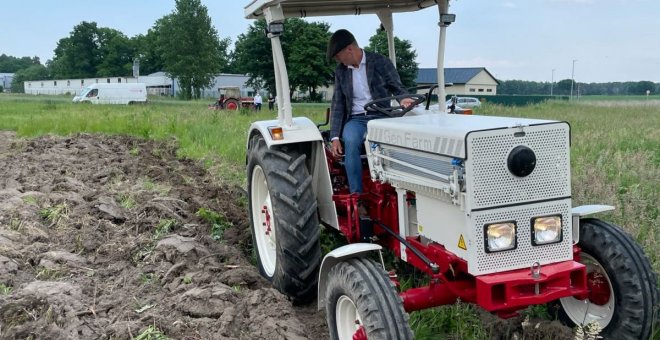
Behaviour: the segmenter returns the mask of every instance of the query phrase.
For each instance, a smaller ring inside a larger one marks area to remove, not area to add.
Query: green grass
[[[542,104],[524,107],[505,107],[487,104],[476,110],[476,114],[562,120],[570,123],[572,136],[571,162],[574,205],[589,204],[605,204],[617,206],[616,211],[597,216],[622,226],[640,243],[651,260],[654,271],[660,272],[660,238],[658,198],[660,188],[660,100],[653,98],[582,97],[579,102],[552,101]],[[0,130],[14,130],[20,136],[31,137],[47,134],[68,135],[80,132],[131,135],[158,140],[175,138],[180,145],[179,156],[202,161],[218,179],[233,184],[245,185],[245,147],[248,128],[253,121],[275,119],[274,113],[265,111],[248,113],[209,110],[207,101],[185,102],[159,99],[143,106],[114,106],[72,105],[69,97],[39,97],[19,95],[0,95]],[[411,315],[411,323],[419,339],[433,339],[442,334],[448,338],[480,339],[488,337],[488,331],[482,329],[470,305],[462,304],[416,312]],[[327,104],[294,104],[294,116],[309,116],[314,122],[322,122]],[[220,215],[210,210],[197,213],[212,225],[222,226],[218,219]],[[210,228],[212,237],[221,238],[222,227]],[[49,221],[56,214],[42,213]],[[147,330],[147,334],[159,335],[156,330]],[[146,178],[143,185],[149,188],[150,181]],[[131,202],[126,197],[125,204],[130,208]],[[534,316],[543,311],[530,310]],[[134,150],[130,153],[137,155],[140,151]],[[167,188],[153,188],[165,192]]]

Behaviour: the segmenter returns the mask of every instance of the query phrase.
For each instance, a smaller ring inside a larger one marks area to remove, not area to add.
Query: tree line
[[[43,65],[38,57],[31,58],[0,55],[0,72],[15,73],[11,90],[15,92],[24,92],[23,81],[35,80],[108,77],[112,76],[129,77],[133,75],[132,67],[135,59],[139,60],[141,75],[162,71],[179,81],[179,95],[182,99],[200,98],[202,89],[211,86],[215,76],[221,73],[248,74],[248,85],[275,93],[275,80],[270,39],[265,36],[266,20],[255,21],[246,32],[238,36],[232,50],[230,38],[221,38],[212,23],[206,7],[198,0],[176,0],[173,12],[157,20],[145,34],[128,37],[118,30],[99,26],[94,22],[82,22],[74,27],[68,36],[59,40],[54,51],[54,57]],[[308,93],[310,100],[318,99],[316,89],[333,83],[335,62],[325,58],[325,50],[330,37],[329,24],[321,22],[308,22],[301,19],[292,18],[286,20],[284,33],[280,37],[288,68],[291,94],[296,90]],[[395,42],[397,50],[397,60],[404,85],[413,87],[417,71],[416,54],[409,41],[396,38]],[[365,49],[387,53],[385,32],[376,32]]]
[[[567,96],[571,94],[571,84],[573,88],[573,95],[646,95],[648,89],[649,94],[657,95],[660,91],[660,83],[654,83],[650,81],[624,82],[590,83],[577,82],[573,83],[572,79],[565,79],[554,83],[517,80],[499,80],[499,84],[497,88],[497,93],[504,95],[563,95]]]

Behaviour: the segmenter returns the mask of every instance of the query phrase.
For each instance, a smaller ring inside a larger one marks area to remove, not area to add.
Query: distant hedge
[[[458,95],[458,97],[475,97],[479,99],[482,103],[487,103],[503,105],[508,106],[522,106],[534,104],[543,102],[549,100],[569,100],[569,96],[560,96],[538,95],[504,95],[482,96]],[[448,94],[447,100],[453,96]]]

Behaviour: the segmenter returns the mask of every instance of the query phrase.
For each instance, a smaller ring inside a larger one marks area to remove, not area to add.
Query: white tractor
[[[325,308],[331,339],[413,339],[407,312],[464,301],[506,318],[531,305],[548,304],[558,306],[560,319],[569,325],[599,322],[605,339],[647,339],[651,336],[658,299],[657,278],[640,246],[617,226],[589,216],[615,208],[599,205],[572,207],[570,160],[570,125],[562,121],[449,114],[443,106],[429,105],[430,95],[411,95],[418,105],[386,111],[395,118],[369,121],[365,149],[364,194],[350,195],[341,159],[332,158],[326,133],[306,117],[293,118],[289,97],[278,95],[278,119],[252,123],[247,141],[247,169],[250,221],[259,270],[276,288],[296,302],[307,303],[317,296],[319,309]],[[254,0],[245,7],[246,18],[265,18],[273,52],[277,94],[288,93],[289,83],[280,38],[286,18],[338,15],[377,15],[388,35],[390,57],[394,63],[393,32],[393,13],[435,9],[439,16],[438,97],[444,105],[444,50],[446,29],[455,19],[446,0]],[[430,276],[428,285],[399,291],[395,276],[389,275],[379,254],[383,248]],[[320,242],[321,225],[339,231],[350,243],[322,256]],[[358,199],[368,204],[369,218],[361,218],[357,212]],[[379,100],[402,100],[398,97]]]

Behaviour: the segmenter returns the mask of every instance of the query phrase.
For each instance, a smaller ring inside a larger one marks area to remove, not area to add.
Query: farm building
[[[137,78],[131,77],[118,77],[75,79],[43,80],[28,81],[24,82],[25,94],[42,95],[60,95],[64,94],[73,95],[79,93],[84,86],[96,83],[135,83],[140,82],[146,84],[149,95],[176,95],[178,88],[178,82],[169,77],[165,72],[158,72],[145,76],[141,76]],[[202,97],[218,97],[218,88],[229,86],[238,86],[241,90],[241,96],[253,96],[255,91],[252,87],[246,85],[249,76],[236,74],[220,74],[215,78],[212,86],[203,90]],[[263,96],[268,94],[262,91]]]
[[[3,90],[1,91],[9,92],[11,89],[11,85],[13,78],[14,74],[12,73],[0,73],[0,86]]]
[[[218,97],[218,89],[221,87],[239,87],[241,92],[242,97],[254,96],[254,89],[246,84],[249,78],[248,76],[239,74],[219,74],[213,81],[211,87],[203,89],[202,93],[202,97]],[[140,82],[144,82],[147,86],[148,91],[150,95],[174,95],[178,92],[179,86],[178,82],[169,77],[166,72],[157,72],[146,76],[142,76],[139,78]]]
[[[454,84],[446,89],[448,95],[496,95],[498,82],[486,68],[481,67],[477,68],[444,68],[445,83],[449,83]],[[437,68],[419,68],[416,82],[418,86],[429,85],[433,85],[437,84]]]
[[[102,78],[73,79],[45,80],[24,81],[24,89],[26,94],[41,95],[60,95],[67,94],[72,96],[80,92],[82,88],[88,85],[96,83],[135,83],[137,82],[136,78],[128,77],[114,77]]]

